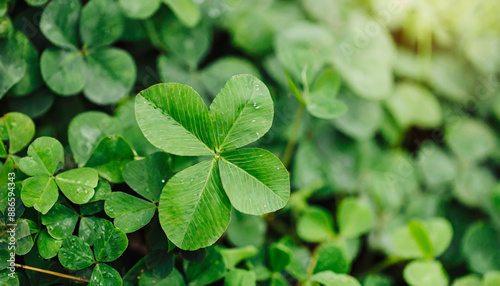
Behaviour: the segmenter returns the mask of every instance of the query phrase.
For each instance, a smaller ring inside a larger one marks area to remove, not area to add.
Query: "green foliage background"
[[[87,279],[89,285],[338,285],[500,286],[500,83],[500,2],[493,0],[302,0],[298,1],[270,0],[0,0],[0,165],[0,285],[70,285],[83,283],[19,268],[14,278],[9,277],[9,222],[16,222],[16,263]],[[16,189],[15,216],[9,217],[9,189]]]

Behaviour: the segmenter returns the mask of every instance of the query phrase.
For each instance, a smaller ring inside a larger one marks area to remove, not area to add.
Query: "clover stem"
[[[375,265],[365,272],[365,275],[372,274],[376,274],[395,264],[405,261],[406,259],[400,257],[396,257],[392,256],[393,257],[387,257],[386,259]]]
[[[301,125],[303,116],[305,109],[305,105],[301,102],[297,111],[294,119],[290,136],[282,158],[282,162],[287,169],[293,157],[300,130]]]
[[[60,277],[65,278],[76,280],[78,281],[89,282],[89,280],[79,277],[68,275],[52,271],[41,269],[25,265],[17,264],[16,262],[15,266],[17,267],[26,269],[43,273]]]
[[[307,276],[309,277],[313,275],[314,269],[317,263],[319,257],[319,253],[320,245],[322,244],[317,244],[314,249],[311,255],[311,260],[310,258],[309,262],[306,272],[307,270]],[[298,286],[302,286],[304,281],[299,281]]]

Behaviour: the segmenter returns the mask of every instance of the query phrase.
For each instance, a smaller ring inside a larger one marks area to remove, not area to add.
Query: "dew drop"
[[[257,107],[255,108],[258,109],[261,107],[259,106]]]
[[[163,178],[162,183],[165,183],[165,180]]]
[[[252,120],[252,122],[255,122],[255,120]]]

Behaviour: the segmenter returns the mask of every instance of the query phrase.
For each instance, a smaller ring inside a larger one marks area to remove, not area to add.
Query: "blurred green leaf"
[[[59,47],[71,49],[76,49],[78,44],[78,36],[77,27],[81,6],[80,1],[76,0],[72,0],[68,1],[64,0],[54,0],[49,3],[43,11],[40,21],[40,29],[46,38]]]
[[[91,0],[82,8],[79,27],[84,49],[96,48],[109,45],[121,37],[124,30],[124,25],[122,15],[119,6],[115,1],[109,0]]]
[[[137,72],[134,60],[130,54],[123,50],[115,48],[102,48],[88,53],[86,57],[86,73],[87,73],[85,85],[83,90],[87,98],[93,102],[100,105],[105,105],[117,102],[127,96],[131,91],[135,83]],[[98,0],[94,0],[94,2],[101,2]]]
[[[229,225],[226,231],[227,237],[231,244],[237,247],[242,247],[251,245],[257,247],[259,247],[263,245],[267,228],[267,225],[264,219],[260,216],[256,216],[245,214],[234,209],[231,213],[231,217]]]
[[[69,50],[64,50],[53,48],[49,48],[42,53],[40,62],[41,68],[41,73],[44,81],[51,90],[60,95],[65,96],[70,96],[78,93],[83,90],[86,82],[86,68],[83,55],[79,51]],[[56,1],[50,3],[56,3]]]
[[[333,238],[335,235],[333,228],[333,220],[331,214],[326,210],[322,208],[318,207],[311,207],[304,212],[299,218],[297,222],[297,235],[305,241],[310,242],[321,242],[326,241]]]
[[[221,254],[213,247],[207,249],[207,256],[203,262],[199,263],[190,261],[184,264],[185,271],[187,280],[189,283],[189,285],[206,285],[216,281],[220,279],[225,275],[226,270],[223,258]]]
[[[0,140],[9,140],[9,147],[8,151],[10,154],[14,154],[22,150],[26,146],[28,145],[33,138],[35,134],[35,126],[32,120],[27,116],[21,113],[11,112],[6,114],[0,118]]]
[[[275,244],[271,244],[269,251],[270,267],[273,272],[280,272],[282,271],[290,264],[291,260],[291,253],[289,249],[285,246],[283,244],[277,243],[273,243]]]
[[[315,274],[309,279],[314,282],[320,283],[321,285],[330,286],[360,286],[361,284],[354,278],[348,275],[344,274],[337,274],[331,271],[326,271]]]
[[[339,226],[340,234],[341,235],[347,238],[354,238],[362,235],[367,232],[375,225],[375,220],[372,209],[366,204],[354,198],[347,198],[342,201],[339,207],[338,214],[338,222]]]
[[[245,270],[241,269],[233,269],[228,272],[225,277],[224,284],[226,286],[255,286],[256,284],[256,275],[254,271]]]
[[[497,250],[500,246],[500,235],[490,226],[483,223],[475,223],[468,228],[463,238],[461,249],[468,263],[470,269],[476,272],[484,274],[491,270],[500,270],[500,254]]]
[[[123,169],[123,176],[124,180],[132,189],[145,198],[154,202],[158,202],[160,197],[161,192],[164,186],[166,181],[168,181],[173,174],[169,163],[171,159],[167,153],[157,152],[142,160],[134,160],[127,163]]]
[[[405,280],[409,285],[414,286],[434,285],[439,286],[444,285],[442,286],[448,285],[448,279],[447,275],[440,262],[433,260],[428,261],[414,261],[409,264],[405,267],[403,275]]]
[[[101,140],[84,166],[95,168],[98,172],[100,176],[113,183],[119,183],[124,182],[122,175],[122,173],[127,163],[133,160],[134,154],[132,149],[128,143],[120,136],[107,136]],[[97,186],[97,181],[95,186]]]
[[[148,18],[154,14],[160,6],[161,3],[160,0],[152,0],[148,1],[136,0],[119,0],[118,2],[122,11],[123,11],[124,15],[130,18],[137,19],[144,19]]]

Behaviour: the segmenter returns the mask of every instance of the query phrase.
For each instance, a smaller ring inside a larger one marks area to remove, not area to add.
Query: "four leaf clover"
[[[286,205],[290,194],[289,174],[279,159],[266,150],[256,148],[238,149],[255,141],[264,135],[271,127],[274,112],[272,99],[268,90],[264,83],[251,75],[238,75],[231,78],[221,90],[208,109],[199,95],[191,87],[177,83],[157,84],[139,93],[136,99],[135,111],[138,124],[146,138],[155,146],[169,153],[184,156],[196,156],[211,155],[211,159],[201,162],[174,175],[166,184],[160,198],[159,210],[160,222],[169,239],[181,249],[194,250],[212,245],[221,236],[227,227],[230,219],[231,205],[241,212],[254,215],[260,215],[278,210]]]

